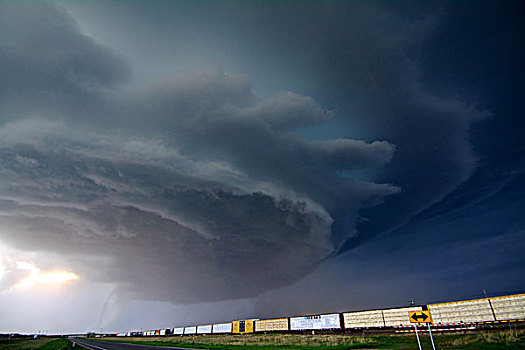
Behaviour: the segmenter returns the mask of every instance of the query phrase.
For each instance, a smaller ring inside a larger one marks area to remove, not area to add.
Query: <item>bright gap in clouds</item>
[[[24,289],[32,287],[32,286],[44,284],[49,285],[56,285],[63,284],[67,282],[79,279],[79,276],[72,272],[64,270],[41,271],[41,270],[32,264],[24,262],[18,262],[17,265],[18,269],[28,270],[30,271],[29,275],[14,286],[15,288]]]

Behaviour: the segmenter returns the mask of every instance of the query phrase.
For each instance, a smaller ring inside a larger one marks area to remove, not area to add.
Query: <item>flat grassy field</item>
[[[334,335],[298,335],[268,334],[266,335],[226,335],[216,336],[212,335],[188,337],[116,338],[98,338],[94,340],[111,341],[162,346],[177,346],[189,348],[214,350],[237,349],[253,350],[257,349],[270,350],[317,350],[340,349],[397,349],[418,350],[415,335],[369,336],[364,337],[333,334]],[[486,333],[452,334],[443,334],[435,336],[436,349],[473,350],[513,349],[525,349],[525,331],[499,331]],[[62,338],[40,338],[38,339],[0,340],[0,350],[15,350],[22,349],[61,350],[73,350],[71,342]],[[421,337],[423,349],[432,349],[428,334]]]
[[[274,350],[297,349],[312,350],[335,349],[397,349],[418,350],[415,334],[401,335],[368,336],[364,337],[340,335],[297,335],[269,334],[267,335],[226,335],[216,336],[212,335],[183,337],[123,338],[102,338],[98,340],[165,346],[177,346],[189,348],[221,350],[228,349],[243,349],[250,350],[261,349]],[[433,336],[437,349],[464,349],[468,350],[517,349],[525,349],[525,331],[497,331],[499,332],[460,334],[440,334]],[[420,337],[424,349],[432,349],[428,334]]]
[[[43,337],[36,339],[24,339],[4,340],[0,340],[0,349],[5,350],[27,350],[31,349],[48,350],[72,350],[72,343],[66,339],[62,338],[49,338]]]

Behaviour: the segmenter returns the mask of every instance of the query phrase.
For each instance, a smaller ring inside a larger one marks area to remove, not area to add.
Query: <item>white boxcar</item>
[[[201,325],[197,326],[197,334],[211,334],[212,332],[212,325]]]
[[[383,314],[384,322],[386,327],[403,326],[408,326],[412,325],[409,318],[409,312],[418,311],[422,311],[422,307],[409,307],[405,308],[389,309],[382,310]]]
[[[173,328],[173,334],[176,335],[183,335],[184,333],[184,327],[176,327],[178,328]]]
[[[492,298],[490,299],[497,321],[510,320],[525,319],[525,294],[518,294],[514,295]]]
[[[212,332],[215,334],[216,333],[231,333],[232,331],[232,323],[223,323],[219,324],[213,324]]]
[[[184,333],[185,335],[190,334],[196,334],[197,328],[196,326],[192,326],[190,327],[185,327],[184,329]]]
[[[308,316],[294,317],[290,318],[290,330],[311,330],[334,329],[340,329],[341,327],[339,314],[326,314],[322,315],[316,315]]]
[[[160,334],[161,336],[165,336],[166,334],[166,329],[162,329],[161,331],[160,329]]]

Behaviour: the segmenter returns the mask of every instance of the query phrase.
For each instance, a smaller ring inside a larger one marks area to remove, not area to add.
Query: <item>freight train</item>
[[[503,296],[406,307],[360,311],[265,319],[253,319],[239,320],[223,323],[172,328],[139,332],[128,332],[118,333],[117,336],[156,336],[179,335],[230,334],[262,333],[267,332],[293,332],[337,330],[341,331],[363,329],[384,329],[393,328],[400,329],[412,327],[408,312],[421,311],[427,311],[430,315],[432,324],[438,330],[455,330],[474,329],[473,325],[512,322],[525,322],[525,293]]]

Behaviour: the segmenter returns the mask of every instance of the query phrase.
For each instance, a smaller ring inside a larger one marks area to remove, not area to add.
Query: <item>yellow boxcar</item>
[[[247,320],[243,320],[233,321],[232,324],[232,333],[240,334],[249,333],[253,333],[254,331],[254,319],[251,319]]]

